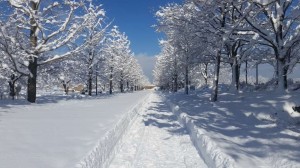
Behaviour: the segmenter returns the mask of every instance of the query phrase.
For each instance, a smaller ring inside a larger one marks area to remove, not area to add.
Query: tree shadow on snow
[[[287,124],[280,124],[276,118],[279,113],[282,114],[283,112],[276,109],[282,109],[282,105],[286,99],[279,96],[267,101],[265,94],[267,93],[256,93],[245,97],[234,94],[223,94],[219,96],[219,101],[214,103],[209,101],[207,96],[199,97],[199,95],[186,95],[180,94],[165,94],[168,100],[179,106],[180,110],[187,113],[189,118],[193,119],[195,125],[201,129],[204,129],[214,141],[225,149],[227,154],[234,158],[235,160],[239,160],[241,154],[249,158],[259,157],[260,158],[270,158],[273,153],[280,153],[282,157],[287,158],[300,164],[300,143],[294,143],[300,140],[297,134],[288,134],[285,130],[290,126]],[[299,124],[293,131],[300,133]],[[266,151],[271,151],[271,153],[264,152]],[[293,143],[288,143],[289,141],[293,141]],[[242,151],[244,153],[238,153]]]
[[[147,111],[144,115],[144,122],[145,126],[154,126],[167,131],[172,135],[182,135],[187,134],[186,130],[181,126],[177,120],[177,117],[172,113],[170,108],[167,104],[166,102],[153,102],[152,101],[153,105],[149,107]]]

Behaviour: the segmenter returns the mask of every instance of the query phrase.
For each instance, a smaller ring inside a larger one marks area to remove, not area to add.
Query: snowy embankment
[[[212,139],[208,136],[207,135],[205,130],[203,129],[198,129],[198,127],[194,124],[195,120],[189,118],[187,114],[180,110],[178,106],[170,102],[168,102],[168,103],[171,108],[173,113],[176,114],[178,119],[180,123],[184,125],[187,130],[194,145],[202,159],[203,159],[208,167],[213,168],[234,168],[234,160],[222,152],[221,151]]]
[[[7,100],[0,102],[0,168],[22,168],[26,167],[35,168],[69,168],[81,166],[93,166],[93,164],[106,165],[106,159],[109,159],[114,153],[113,147],[126,129],[130,120],[134,118],[135,114],[143,105],[150,93],[149,91],[139,91],[139,92],[111,95],[113,96],[105,95],[97,97],[73,97],[55,95],[47,96],[42,96],[38,98],[38,103],[34,104],[30,104],[22,100],[11,101]],[[96,158],[100,153],[102,158]],[[96,164],[95,160],[99,160]]]
[[[300,167],[300,146],[299,142],[300,136],[300,113],[292,111],[292,106],[296,105],[300,105],[300,96],[299,92],[294,92],[283,95],[273,92],[232,93],[222,92],[219,97],[219,101],[214,103],[209,101],[209,92],[197,92],[187,96],[181,93],[165,95],[174,113],[176,113],[180,121],[186,125],[192,140],[198,151],[209,167],[223,168],[244,167],[292,168]]]

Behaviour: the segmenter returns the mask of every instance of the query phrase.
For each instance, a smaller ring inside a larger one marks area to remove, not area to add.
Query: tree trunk
[[[32,57],[33,61],[30,61],[29,64],[28,68],[30,72],[30,75],[28,76],[27,89],[27,100],[32,103],[35,103],[36,101],[36,92],[37,70],[37,59],[36,57]]]
[[[15,81],[9,81],[10,95],[12,98],[13,101],[14,99],[16,94],[15,89]]]
[[[215,69],[215,74],[213,84],[213,91],[211,97],[211,101],[215,102],[216,100],[217,102],[218,92],[218,85],[219,79],[220,65],[221,53],[222,47],[221,47],[218,52],[217,55]]]
[[[278,67],[277,70],[278,68],[278,91],[281,92],[285,91],[286,88],[287,90],[287,71],[285,67],[285,60],[283,59],[278,59],[277,63]]]
[[[176,92],[178,91],[178,67],[177,56],[175,56],[174,65],[174,71],[175,69],[174,76],[174,87],[173,91]]]
[[[113,67],[111,67],[111,71],[110,75],[109,84],[110,88],[109,89],[109,93],[112,94],[113,84],[112,79],[113,81],[113,76],[112,71],[113,73]]]
[[[89,72],[88,83],[88,95],[91,96],[92,94],[92,71]]]
[[[178,90],[178,76],[176,73],[174,76],[174,92],[177,92]]]
[[[93,56],[94,58],[93,53],[91,50],[89,53],[89,58],[88,63],[89,67],[87,68],[89,68],[88,75],[88,95],[91,96],[92,96],[92,84],[93,80],[92,82],[93,72],[93,65],[92,67],[93,60]]]
[[[188,65],[186,65],[185,68],[185,93],[188,94],[189,94],[189,78],[188,69]]]
[[[122,94],[124,92],[124,88],[123,81],[121,78],[120,85],[120,90]]]
[[[96,88],[96,95],[98,95],[98,79],[97,75],[98,77],[98,72],[96,70],[95,82],[96,86],[95,90]]]
[[[204,75],[205,85],[209,84],[208,83],[208,63],[205,63]]]
[[[258,85],[258,64],[256,64],[256,85]]]
[[[232,87],[237,90],[239,89],[239,70],[237,62],[237,58],[235,57],[233,58],[232,71]]]
[[[71,80],[70,80],[66,82],[63,80],[62,84],[63,83],[64,90],[66,95],[68,94],[69,88],[69,84]]]
[[[27,100],[32,103],[34,103],[36,100],[36,96],[37,70],[37,53],[36,56],[31,56],[30,60],[29,61],[28,69],[30,73],[29,77],[28,75],[27,92]],[[37,45],[37,38],[36,34],[37,28],[35,20],[32,17],[30,20],[30,26],[31,24],[30,31],[30,42],[31,48],[35,48]],[[38,8],[38,3],[32,1],[30,2],[30,6],[36,13]]]
[[[219,74],[220,70],[221,54],[222,50],[224,46],[225,41],[223,36],[222,39],[221,45],[217,54],[215,69],[215,73],[213,85],[213,91],[211,97],[211,101],[215,102],[216,100],[217,102],[218,94],[218,90]],[[226,3],[224,1],[223,7],[221,7],[221,28],[224,28],[225,26],[226,21],[225,12]]]
[[[123,81],[124,83],[123,77],[123,73],[121,73],[120,87],[120,90],[122,94],[124,91],[124,85]]]
[[[246,63],[245,68],[245,76],[246,80],[245,78],[246,82],[246,86],[248,83],[248,61],[246,59],[245,65]]]

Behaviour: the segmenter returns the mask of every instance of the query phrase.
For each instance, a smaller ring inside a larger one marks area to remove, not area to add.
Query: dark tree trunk
[[[178,91],[178,67],[177,58],[175,55],[174,66],[175,71],[174,76],[174,87],[173,91],[176,92]]]
[[[186,65],[185,68],[185,93],[188,94],[189,94],[189,74],[187,73],[189,73],[188,69],[188,65]]]
[[[236,69],[236,89],[239,90],[240,86],[240,66],[241,65],[237,64]]]
[[[218,94],[218,89],[219,77],[220,67],[221,57],[221,53],[223,49],[224,45],[224,43],[223,38],[221,44],[221,45],[217,54],[215,69],[215,73],[213,85],[213,91],[211,97],[211,101],[215,102],[216,100],[217,102]],[[221,6],[222,15],[221,13],[221,28],[224,28],[225,26],[226,17],[225,16],[225,9],[224,10]],[[222,5],[224,5],[224,8],[226,7],[226,3]]]
[[[122,94],[124,91],[124,85],[123,81],[124,83],[123,77],[123,73],[121,73],[120,87],[120,90]]]
[[[284,88],[287,89],[288,85],[288,80],[287,82],[288,76],[287,77],[288,72],[288,68],[284,68]]]
[[[204,74],[205,85],[209,84],[208,83],[208,63],[205,63],[205,67]]]
[[[215,75],[213,83],[213,92],[211,97],[211,101],[213,101],[213,102],[217,101],[218,95],[218,87],[219,77],[220,67],[221,51],[222,47],[221,47],[218,52],[217,55],[215,69]]]
[[[63,80],[63,85],[66,96],[67,95],[69,91],[69,84],[71,80],[70,80],[66,82]]]
[[[92,96],[92,86],[93,80],[92,82],[93,74],[93,65],[92,67],[93,59],[94,55],[92,51],[90,51],[89,54],[89,58],[88,63],[89,67],[88,76],[88,95],[91,96]],[[91,36],[90,39],[92,39]]]
[[[88,80],[88,95],[91,96],[92,94],[92,76],[93,72],[90,68]]]
[[[123,94],[124,90],[124,87],[122,79],[120,82],[120,90]]]
[[[245,74],[246,82],[246,86],[248,83],[248,61],[246,59],[245,65],[246,63],[245,68]]]
[[[189,94],[189,72],[188,67],[186,64],[185,71],[185,94]]]
[[[232,81],[235,89],[238,90],[239,90],[239,73],[240,75],[239,70],[239,66],[237,61],[237,57],[236,56],[232,59],[235,59],[233,60],[232,69]]]
[[[9,95],[13,98],[11,99],[14,100],[16,94],[15,91],[15,82],[13,81],[9,81],[9,85],[10,91]]]
[[[36,92],[37,74],[37,66],[38,68],[37,59],[37,54],[36,52],[36,56],[31,56],[30,60],[29,61],[28,69],[30,73],[29,77],[28,75],[27,92],[27,100],[32,103],[36,102]],[[36,33],[37,29],[36,22],[33,18],[31,19],[30,20],[30,26],[31,24],[30,31],[30,40],[31,48],[35,48],[37,45],[37,38]],[[30,6],[36,13],[38,8],[38,3],[32,1],[30,2]]]
[[[27,100],[32,103],[35,103],[36,101],[36,92],[37,70],[37,59],[36,57],[32,57],[33,61],[30,61],[29,64],[28,68],[31,74],[28,76],[27,89]]]
[[[95,82],[96,86],[95,90],[96,88],[96,95],[98,95],[98,79],[97,75],[98,77],[98,72],[96,70]]]
[[[12,97],[12,100],[14,100],[16,94],[15,87],[16,78],[14,74],[11,75],[11,80],[7,83],[9,83],[10,92],[10,96]]]
[[[258,62],[256,65],[256,84],[257,86],[259,82],[258,79],[258,74],[259,76],[258,71]]]
[[[109,93],[112,94],[113,84],[112,79],[113,81],[113,76],[112,71],[113,73],[113,67],[111,67],[111,71],[110,75],[109,84],[110,88],[109,89]]]
[[[177,72],[174,76],[174,92],[177,92],[178,90],[178,77]]]

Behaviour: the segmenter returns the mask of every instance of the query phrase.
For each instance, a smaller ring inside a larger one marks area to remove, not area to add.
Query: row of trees
[[[76,84],[83,83],[87,85],[88,94],[91,95],[93,83],[95,75],[101,78],[96,81],[102,81],[104,85],[108,80],[110,83],[110,90],[112,94],[113,87],[120,85],[121,91],[124,91],[124,82],[128,85],[142,85],[146,80],[129,47],[130,43],[125,34],[122,34],[116,27],[110,28],[110,24],[105,22],[105,10],[100,6],[94,6],[90,0],[70,0],[60,1],[30,0],[18,1],[20,0],[0,0],[0,55],[2,80],[11,76],[10,74],[15,74],[19,78],[27,77],[27,100],[30,102],[36,102],[37,81],[41,85],[50,83],[54,80],[61,80],[65,85],[71,82]]]
[[[156,83],[161,86],[168,87],[172,86],[176,92],[179,85],[184,85],[187,94],[191,75],[200,74],[204,79],[206,84],[211,69],[209,67],[214,66],[213,73],[213,91],[211,101],[217,101],[218,86],[220,75],[220,64],[229,64],[232,70],[232,87],[238,91],[240,83],[240,71],[242,63],[248,64],[250,62],[257,64],[264,62],[273,65],[275,70],[275,77],[278,91],[284,91],[287,87],[287,77],[299,60],[300,24],[299,0],[266,0],[262,1],[256,0],[252,1],[248,0],[211,0],[207,1],[197,0],[188,0],[181,4],[170,4],[165,7],[161,7],[156,14],[158,24],[156,26],[157,30],[166,34],[166,39],[161,41],[162,51],[159,55],[154,73]]]

